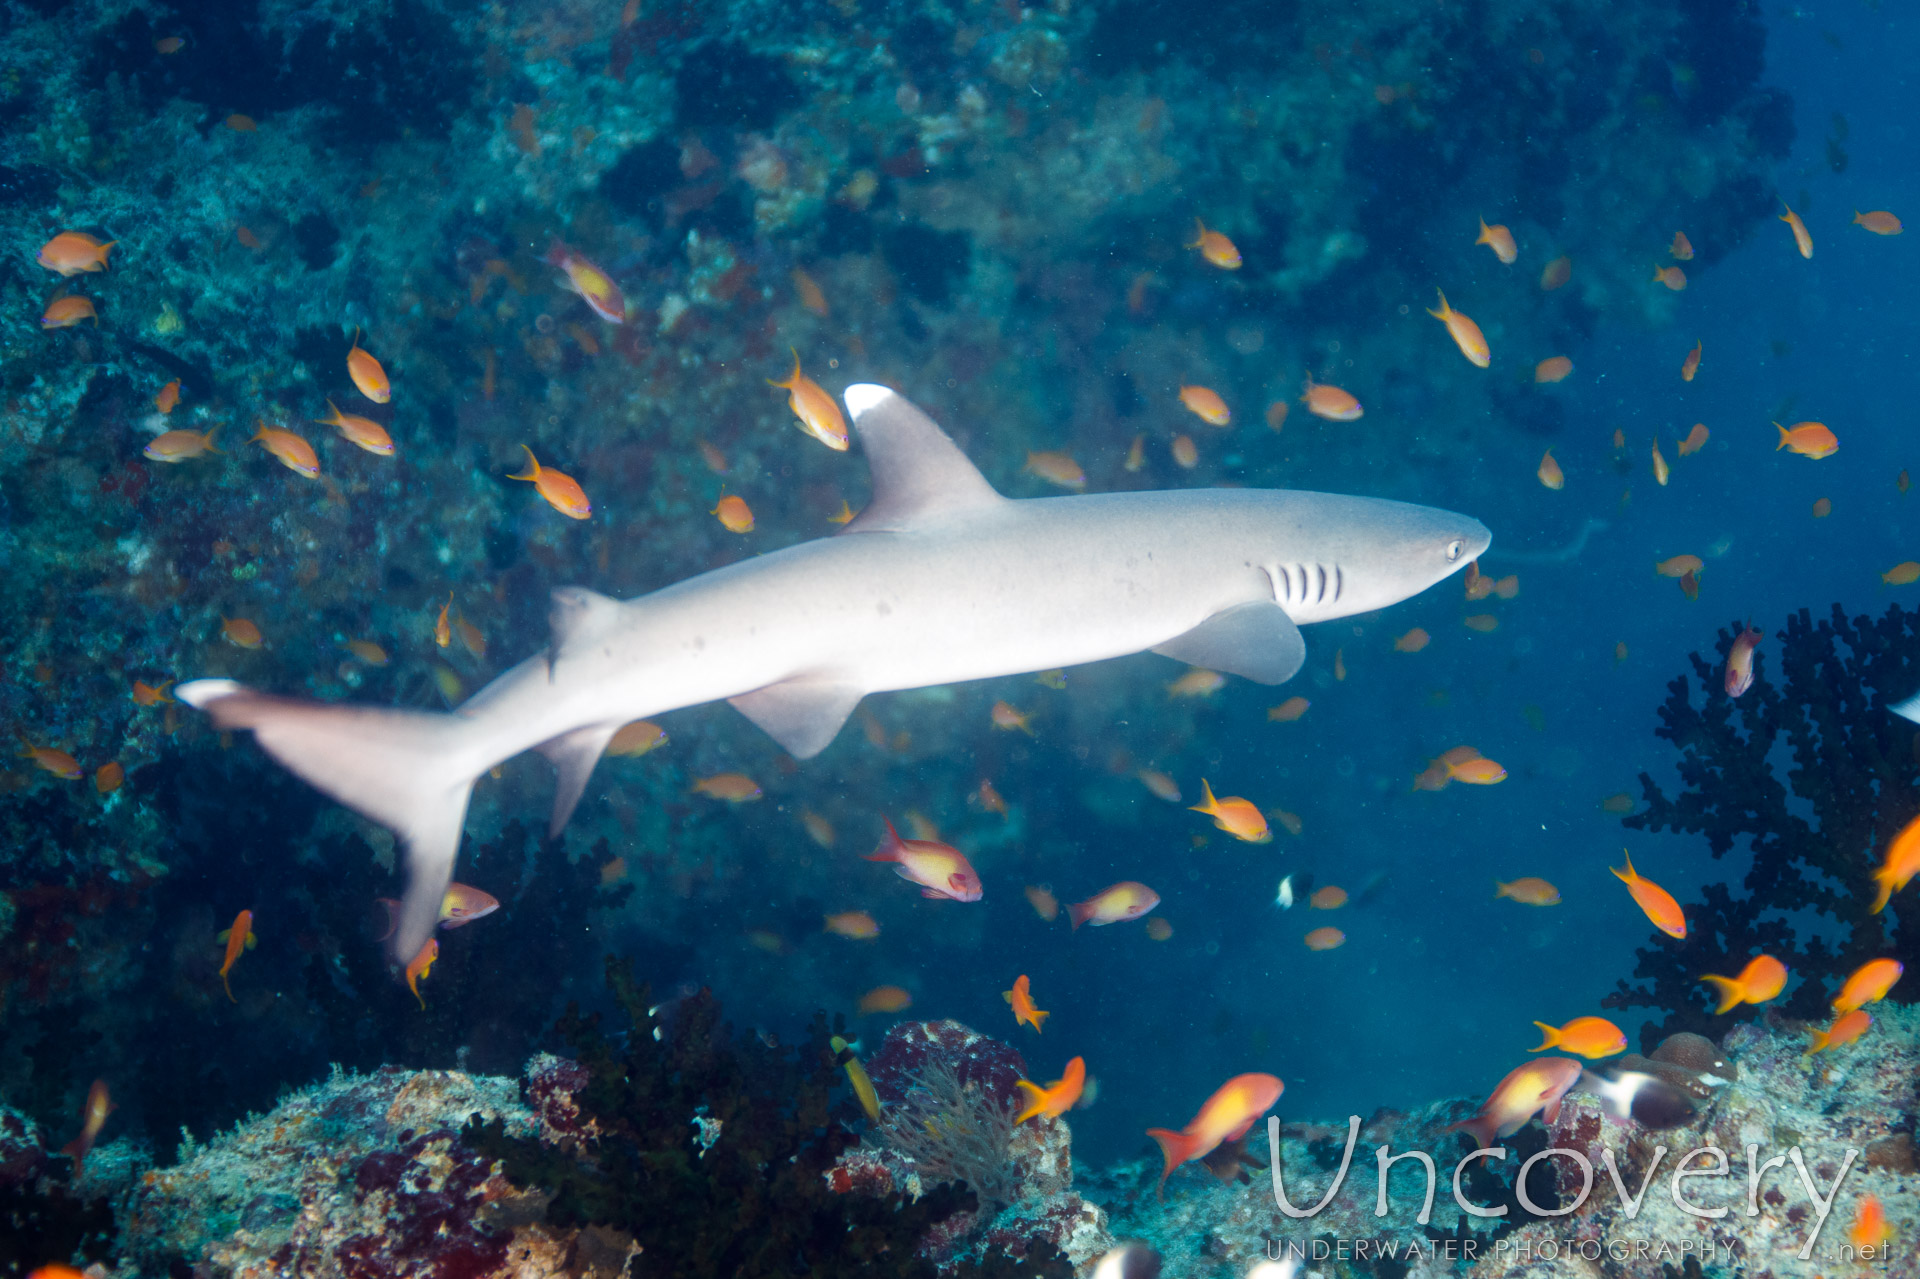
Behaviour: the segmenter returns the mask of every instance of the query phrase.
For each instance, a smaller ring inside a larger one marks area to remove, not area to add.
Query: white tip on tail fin
[[[1920,723],[1920,692],[1900,702],[1891,704],[1889,708],[1893,713],[1916,723]]]
[[[291,771],[342,804],[392,830],[407,846],[410,878],[397,930],[390,939],[390,953],[403,963],[412,958],[431,935],[451,876],[474,776],[458,747],[472,727],[458,716],[355,706],[333,705],[262,694],[229,680],[198,680],[176,687],[178,698],[208,713],[219,729],[251,729],[260,745]]]

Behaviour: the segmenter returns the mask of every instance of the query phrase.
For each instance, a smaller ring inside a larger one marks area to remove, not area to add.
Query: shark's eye
[[[1456,561],[1464,551],[1464,540],[1456,539],[1447,544],[1445,551],[1446,559],[1450,562]]]

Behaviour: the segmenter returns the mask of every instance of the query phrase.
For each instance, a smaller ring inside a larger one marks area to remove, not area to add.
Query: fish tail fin
[[[1036,1009],[1031,1014],[1031,1021],[1037,1033],[1041,1033],[1043,1029],[1043,1023],[1050,1016],[1050,1012]]]
[[[1529,1051],[1538,1052],[1559,1045],[1561,1041],[1561,1032],[1556,1028],[1546,1023],[1534,1021],[1535,1025],[1543,1031],[1543,1043]]]
[[[1188,810],[1210,815],[1216,814],[1218,807],[1218,802],[1210,787],[1209,780],[1203,777],[1202,781],[1203,789],[1203,804],[1195,806],[1190,806]]]
[[[203,437],[207,451],[225,456],[224,451],[217,448],[213,443],[213,439],[221,424],[216,424],[207,431]]]
[[[451,875],[473,782],[484,767],[461,747],[473,730],[470,719],[442,714],[318,703],[265,695],[228,680],[197,680],[176,688],[181,700],[209,713],[217,728],[252,730],[259,744],[281,764],[332,798],[399,835],[407,846],[410,879],[390,953],[401,962],[411,959],[431,936]]]
[[[1889,871],[1876,872],[1873,877],[1878,887],[1876,898],[1870,909],[1870,914],[1880,914],[1889,902],[1894,889],[1894,875]]]
[[[1026,1103],[1013,1120],[1016,1125],[1023,1123],[1028,1119],[1043,1112],[1048,1102],[1047,1092],[1044,1088],[1024,1079],[1015,1080],[1016,1087],[1021,1090]]]
[[[1631,864],[1630,854],[1623,850],[1626,862],[1625,870],[1609,867],[1610,871],[1623,882],[1631,885],[1638,877]]]
[[[1435,318],[1445,320],[1449,318],[1451,310],[1444,295],[1444,290],[1436,290],[1439,299],[1440,309],[1436,311],[1429,308],[1427,313]]]
[[[1195,239],[1183,246],[1189,249],[1199,247],[1204,241],[1206,230],[1202,219],[1195,217]]]
[[[1165,1163],[1157,1188],[1157,1195],[1163,1195],[1165,1182],[1174,1169],[1192,1157],[1195,1143],[1186,1133],[1166,1129],[1150,1128],[1145,1133],[1159,1144]]]
[[[802,370],[800,358],[797,353],[797,348],[790,346],[790,351],[794,357],[794,367],[787,380],[783,381],[775,381],[771,379],[766,379],[769,385],[781,389],[792,389],[797,386]]]
[[[529,470],[527,474],[509,474],[507,478],[516,480],[537,481],[540,474],[540,467],[535,456],[529,447],[523,443],[522,448],[527,454]]]
[[[1509,885],[1495,879],[1495,892],[1494,896],[1496,899],[1509,896]]]
[[[1715,1015],[1722,1015],[1742,1001],[1744,993],[1738,981],[1723,976],[1708,974],[1699,979],[1701,983],[1710,985],[1716,992],[1718,999],[1717,1005],[1714,1011]]]
[[[897,862],[904,844],[890,820],[883,816],[883,822],[886,833],[875,852],[864,856],[865,860],[881,862]]]
[[[1779,432],[1779,441],[1776,446],[1776,451],[1786,447],[1789,441],[1789,433],[1785,427],[1776,422],[1774,424]]]
[[[1496,1139],[1497,1133],[1497,1120],[1489,1114],[1482,1113],[1443,1128],[1441,1133],[1462,1132],[1470,1136],[1476,1144],[1477,1149],[1491,1147]]]
[[[223,988],[230,1002],[238,1004],[236,1000],[231,991],[228,971],[223,970],[222,974]]]
[[[1071,930],[1075,931],[1090,918],[1094,915],[1095,909],[1090,902],[1069,904],[1068,911],[1071,922]]]

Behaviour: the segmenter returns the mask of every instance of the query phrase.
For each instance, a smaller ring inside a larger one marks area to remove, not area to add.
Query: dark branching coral
[[[709,991],[655,1007],[650,987],[637,983],[626,960],[608,959],[607,982],[629,1026],[617,1034],[571,1007],[557,1029],[587,1077],[574,1094],[578,1156],[507,1134],[502,1124],[469,1123],[462,1141],[501,1163],[510,1180],[554,1192],[547,1216],[557,1226],[605,1225],[630,1233],[659,1274],[733,1276],[934,1276],[935,1268],[915,1252],[928,1229],[972,1204],[973,1196],[952,1188],[937,1189],[916,1201],[832,1193],[825,1176],[854,1138],[847,1125],[857,1114],[829,1045],[830,1027],[817,1014],[798,1046],[774,1047],[756,1037],[733,1039]],[[988,1273],[962,1264],[950,1272],[969,1276]]]
[[[1704,698],[1696,706],[1686,675],[1671,682],[1655,734],[1679,748],[1682,791],[1670,797],[1644,772],[1640,778],[1648,809],[1623,819],[1628,828],[1702,835],[1716,860],[1740,846],[1752,856],[1738,894],[1726,882],[1705,886],[1701,901],[1684,904],[1689,934],[1682,942],[1661,937],[1639,953],[1635,986],[1624,982],[1602,1002],[1608,1007],[1663,1009],[1668,1018],[1642,1030],[1646,1045],[1682,1029],[1718,1037],[1732,1019],[1712,1016],[1701,973],[1734,974],[1758,952],[1772,953],[1803,979],[1778,1006],[1788,1016],[1822,1018],[1839,979],[1870,958],[1891,954],[1910,966],[1920,962],[1920,904],[1911,892],[1897,896],[1881,915],[1869,914],[1874,891],[1869,877],[1894,835],[1920,812],[1920,743],[1913,724],[1890,713],[1886,706],[1920,689],[1920,614],[1893,607],[1881,618],[1848,618],[1837,604],[1829,619],[1816,624],[1803,609],[1778,633],[1780,681],[1767,679],[1771,644],[1757,650],[1754,685],[1737,700],[1723,691],[1724,658],[1740,625],[1719,632],[1719,664],[1691,655]],[[1820,933],[1807,931],[1808,911],[1817,914]]]

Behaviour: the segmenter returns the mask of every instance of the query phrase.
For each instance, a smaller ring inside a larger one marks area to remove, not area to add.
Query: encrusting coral
[[[1667,1017],[1642,1033],[1648,1041],[1682,1030],[1723,1035],[1735,1018],[1714,1015],[1703,973],[1736,974],[1755,953],[1771,954],[1801,978],[1776,1006],[1785,1015],[1810,1019],[1827,1016],[1829,1001],[1846,975],[1868,960],[1890,955],[1913,969],[1920,961],[1920,900],[1897,893],[1883,912],[1874,914],[1871,874],[1895,834],[1920,814],[1920,732],[1886,708],[1920,688],[1920,613],[1892,606],[1884,616],[1849,618],[1837,604],[1830,618],[1816,623],[1801,609],[1777,635],[1779,680],[1767,678],[1772,645],[1756,650],[1753,685],[1738,699],[1726,694],[1722,667],[1694,653],[1690,661],[1704,693],[1696,706],[1686,675],[1671,682],[1656,734],[1681,750],[1678,772],[1684,789],[1671,797],[1645,772],[1640,777],[1647,808],[1622,819],[1628,828],[1701,835],[1716,859],[1743,846],[1752,856],[1738,895],[1726,882],[1705,885],[1700,902],[1683,903],[1689,933],[1679,942],[1661,935],[1639,952],[1634,986],[1624,981],[1602,1001],[1607,1007],[1663,1009]],[[1843,925],[1834,942],[1794,921],[1809,910]],[[1744,623],[1720,632],[1717,648],[1722,661]],[[1910,981],[1889,996],[1912,1001],[1920,992]],[[1774,765],[1783,748],[1793,759],[1782,780]]]

